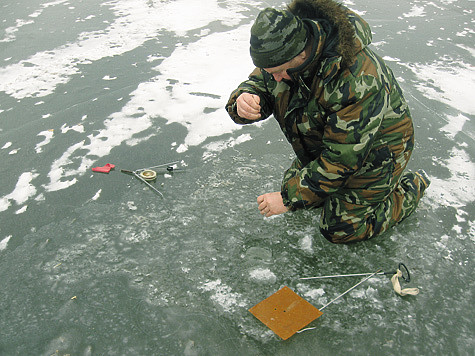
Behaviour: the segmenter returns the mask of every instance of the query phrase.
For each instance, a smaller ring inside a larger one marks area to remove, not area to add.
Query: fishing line
[[[366,274],[366,277],[356,284],[323,306],[319,309],[320,311],[332,304],[339,299],[363,283],[376,275],[386,275],[393,274],[391,281],[394,291],[398,294],[402,296],[411,295],[416,295],[420,292],[418,288],[408,288],[402,289],[399,282],[399,278],[403,278],[406,282],[410,282],[410,274],[408,269],[403,263],[399,263],[397,271],[387,272],[382,272],[381,269],[375,272],[369,273],[344,274],[323,276],[311,277],[303,277],[299,279],[306,280],[315,279],[338,278],[342,277],[365,276]],[[312,328],[307,328],[297,331],[297,333],[316,329],[316,327],[310,327]],[[405,275],[404,275],[402,270],[404,269]]]
[[[360,285],[372,277],[380,272],[380,270],[377,271],[371,274],[341,294],[336,297],[332,300],[326,304],[319,308],[320,311],[332,304],[339,299]],[[312,328],[307,328],[297,331],[297,333],[302,333],[302,332],[316,329],[316,327],[310,327]]]
[[[150,170],[150,169],[162,167],[167,167],[167,169],[168,171],[170,167],[170,171],[174,171],[176,168],[173,167],[173,165],[177,164],[181,161],[173,161],[175,162],[171,162],[154,166],[138,169],[136,171]]]

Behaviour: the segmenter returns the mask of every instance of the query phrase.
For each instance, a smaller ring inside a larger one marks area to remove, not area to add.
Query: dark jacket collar
[[[315,80],[323,79],[325,83],[329,81],[336,75],[340,68],[341,57],[334,52],[333,43],[330,47],[328,37],[323,25],[319,22],[307,19],[304,19],[305,24],[309,27],[311,35],[309,41],[311,41],[311,51],[307,60],[298,67],[287,70],[287,72],[292,79],[300,88],[303,94],[309,99],[312,87]],[[327,64],[331,64],[331,68],[327,68]]]

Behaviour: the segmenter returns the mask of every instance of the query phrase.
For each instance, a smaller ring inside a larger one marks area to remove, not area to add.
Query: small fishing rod
[[[154,187],[137,173],[137,171],[133,171],[121,169],[121,172],[125,173],[132,174],[138,179],[144,183],[148,186],[154,191],[159,194],[162,198],[164,198],[163,194]]]
[[[138,169],[137,168],[136,172],[138,171],[149,170],[155,168],[165,167],[166,166],[167,171],[172,171],[179,170],[181,169],[175,168],[172,166],[179,163],[179,161],[173,161],[175,162],[171,162],[163,164],[162,164],[155,166]]]
[[[320,311],[324,309],[328,306],[332,304],[339,299],[345,295],[350,292],[363,283],[374,276],[381,273],[379,269],[378,271],[371,273],[365,278],[341,294],[336,297],[332,300],[326,304],[324,305],[319,309]],[[316,329],[316,327],[311,327],[309,328],[302,329],[298,331],[297,332],[297,333],[301,333],[307,331]]]
[[[175,165],[179,163],[179,161],[175,161],[171,162],[158,165],[134,170],[135,171],[122,169],[121,168],[121,172],[131,174],[144,183],[163,198],[164,198],[163,194],[147,181],[152,181],[156,179],[157,174],[158,173],[151,168],[155,168],[166,167],[166,172],[158,172],[162,174],[165,173],[171,173],[177,171],[185,171],[181,169],[173,167]]]
[[[331,278],[350,277],[356,276],[381,275],[393,275],[397,273],[397,271],[381,272],[378,271],[377,273],[363,273],[347,274],[331,275],[323,276],[309,277],[305,277],[299,278],[302,280],[323,279]],[[410,274],[408,269],[403,263],[399,263],[398,268],[403,274],[402,277],[406,282],[410,282]]]

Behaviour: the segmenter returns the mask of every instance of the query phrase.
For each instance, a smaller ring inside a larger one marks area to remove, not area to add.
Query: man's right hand
[[[236,99],[237,109],[237,114],[241,117],[250,120],[258,120],[261,116],[260,112],[261,108],[260,103],[260,96],[248,93],[243,93]]]

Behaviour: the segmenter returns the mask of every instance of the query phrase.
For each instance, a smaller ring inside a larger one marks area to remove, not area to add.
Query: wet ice
[[[282,3],[236,0],[195,2],[188,0],[164,1],[116,0],[107,3],[56,1],[39,4],[2,4],[0,42],[5,50],[0,56],[0,158],[2,162],[0,197],[1,330],[0,349],[7,354],[53,354],[56,350],[72,354],[286,354],[313,355],[316,348],[325,356],[337,353],[412,354],[468,354],[473,348],[473,314],[471,306],[474,230],[473,99],[473,13],[470,1],[394,2],[344,1],[371,23],[378,53],[389,62],[401,84],[416,122],[416,146],[410,167],[427,169],[433,183],[415,214],[382,238],[352,246],[331,246],[318,232],[318,211],[301,212],[264,220],[257,211],[255,201],[258,194],[279,189],[282,172],[290,165],[293,155],[273,121],[242,128],[231,123],[223,108],[230,91],[253,69],[248,53],[249,28],[253,18],[262,7]],[[350,280],[301,282],[298,277],[393,268],[404,261],[413,273],[413,285],[422,291],[416,298],[401,298],[394,294],[387,276],[373,279],[327,309],[314,325],[318,330],[302,333],[284,344],[246,310],[286,284],[319,308],[358,281]],[[139,181],[116,171],[106,175],[91,174],[90,167],[111,162],[127,169],[150,166],[178,159],[187,172],[160,177],[156,183],[166,198],[160,199]],[[41,27],[55,32],[30,40]]]

